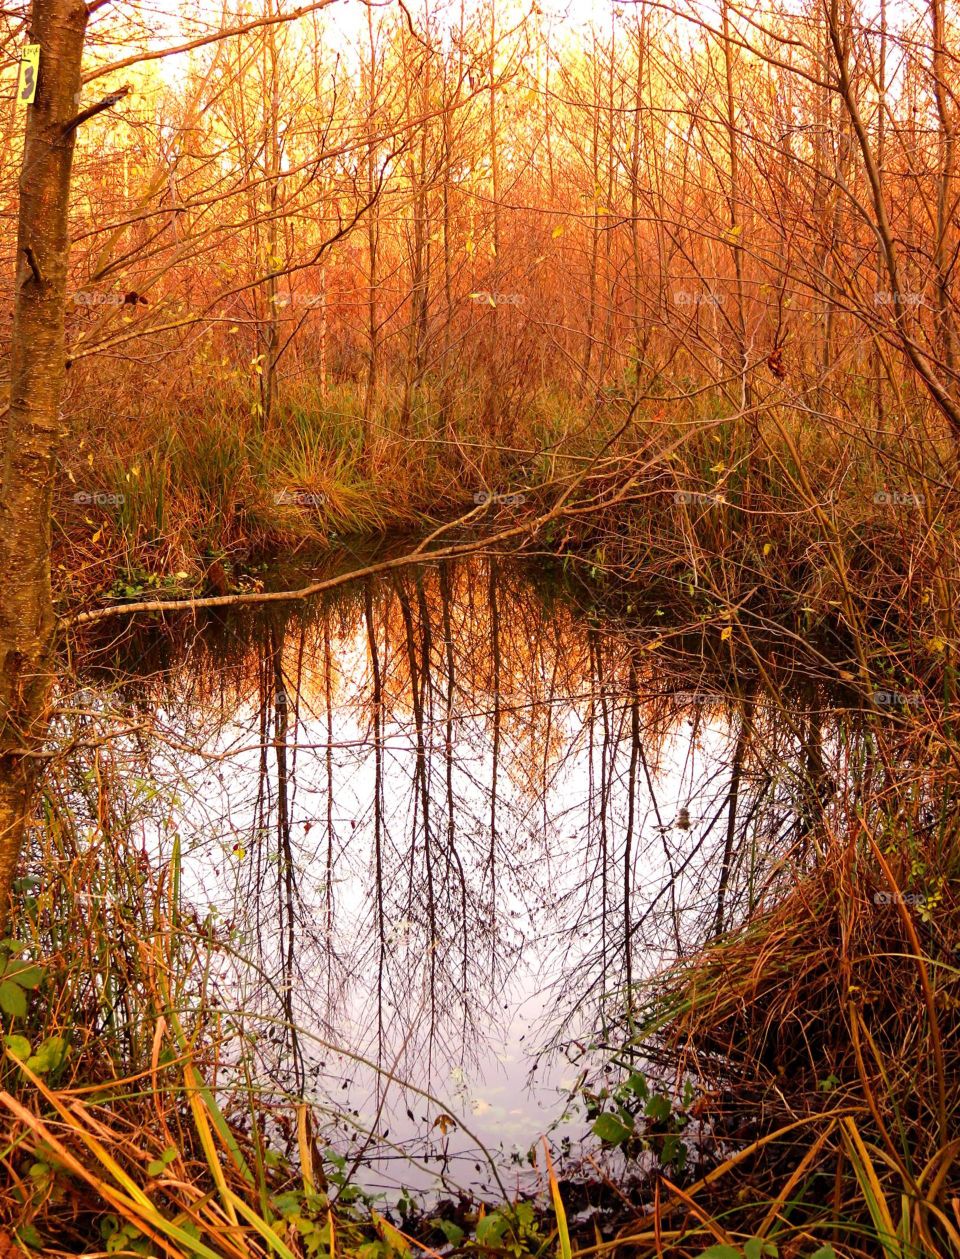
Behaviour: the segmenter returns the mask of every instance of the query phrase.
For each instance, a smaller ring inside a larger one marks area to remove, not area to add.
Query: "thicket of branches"
[[[869,440],[912,427],[929,437],[960,428],[954,276],[958,245],[956,161],[956,24],[942,0],[895,10],[831,3],[683,11],[655,3],[626,5],[578,29],[531,6],[324,7],[283,23],[273,0],[232,17],[246,32],[170,57],[143,60],[143,48],[179,46],[150,36],[148,13],[104,7],[94,17],[82,105],[130,89],[83,126],[75,171],[68,334],[73,411],[117,434],[147,415],[209,408],[215,394],[268,428],[286,405],[322,404],[332,389],[347,388],[369,447],[388,411],[399,428],[455,441],[455,417],[469,411],[494,441],[516,441],[535,418],[540,436],[559,438],[570,421],[552,391],[680,401],[682,409],[790,407],[812,422],[858,427]],[[10,101],[3,117],[3,175],[12,204],[22,118]],[[225,21],[181,15],[187,44]],[[4,254],[13,253],[13,217],[4,220]],[[8,18],[8,57],[23,31]]]

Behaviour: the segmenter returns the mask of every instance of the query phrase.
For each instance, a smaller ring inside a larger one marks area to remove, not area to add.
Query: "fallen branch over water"
[[[623,434],[631,423],[638,404],[635,402],[622,426],[610,436],[586,467],[569,479],[569,483],[549,509],[531,518],[488,536],[428,550],[437,538],[453,529],[467,527],[484,509],[486,503],[476,507],[465,515],[436,529],[412,551],[294,589],[279,591],[251,591],[173,600],[155,599],[120,604],[75,614],[61,620],[61,626],[69,628],[95,623],[121,615],[190,610],[302,600],[360,579],[426,562],[451,559],[482,552],[491,546],[531,536],[561,515],[576,491],[595,470],[603,455]],[[641,469],[634,472],[604,504],[608,506],[624,497],[636,484],[641,472],[648,470],[653,461],[648,459]],[[554,487],[563,482],[552,482],[540,490]]]

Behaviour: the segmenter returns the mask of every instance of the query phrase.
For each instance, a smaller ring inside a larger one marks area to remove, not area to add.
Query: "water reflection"
[[[97,721],[107,706],[128,728],[97,754],[127,781],[149,782],[154,808],[142,810],[143,859],[157,866],[169,860],[174,834],[182,847],[182,900],[219,938],[213,982],[219,1001],[252,1044],[254,1072],[264,1091],[303,1094],[340,1119],[342,1147],[363,1164],[368,1183],[463,1184],[487,1181],[478,1139],[509,1168],[558,1116],[583,1044],[611,1013],[620,1014],[633,982],[737,921],[809,862],[817,826],[834,802],[835,717],[820,687],[797,675],[780,691],[758,680],[770,664],[738,674],[693,650],[667,650],[656,636],[610,624],[576,602],[564,588],[501,558],[416,570],[343,590],[309,605],[217,619],[172,636],[123,637],[89,651],[85,720]],[[578,1136],[573,1120],[556,1128],[556,1138]]]

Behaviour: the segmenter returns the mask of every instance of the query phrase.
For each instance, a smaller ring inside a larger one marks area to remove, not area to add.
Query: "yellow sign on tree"
[[[40,44],[28,44],[23,47],[21,54],[19,83],[18,88],[18,100],[20,104],[31,104],[35,101],[40,55]]]

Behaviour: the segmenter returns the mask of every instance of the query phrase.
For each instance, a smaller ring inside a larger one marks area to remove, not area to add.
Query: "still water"
[[[772,660],[732,667],[728,651],[705,659],[699,639],[660,633],[663,611],[652,607],[638,625],[606,618],[558,578],[506,558],[482,557],[349,585],[307,605],[279,605],[129,637],[123,630],[89,648],[76,710],[127,724],[100,755],[119,780],[141,784],[125,807],[129,842],[152,868],[168,866],[176,843],[181,854],[181,912],[219,941],[204,987],[223,1010],[223,1034],[242,1032],[249,1070],[267,1098],[301,1094],[329,1117],[320,1139],[345,1154],[367,1187],[444,1192],[523,1184],[528,1152],[547,1133],[555,1151],[572,1159],[594,1149],[581,1110],[568,1101],[584,1070],[596,1068],[607,1019],[621,1018],[630,984],[656,983],[656,973],[776,894],[802,863],[813,816],[831,807],[830,758],[838,756],[838,703],[801,672]]]

